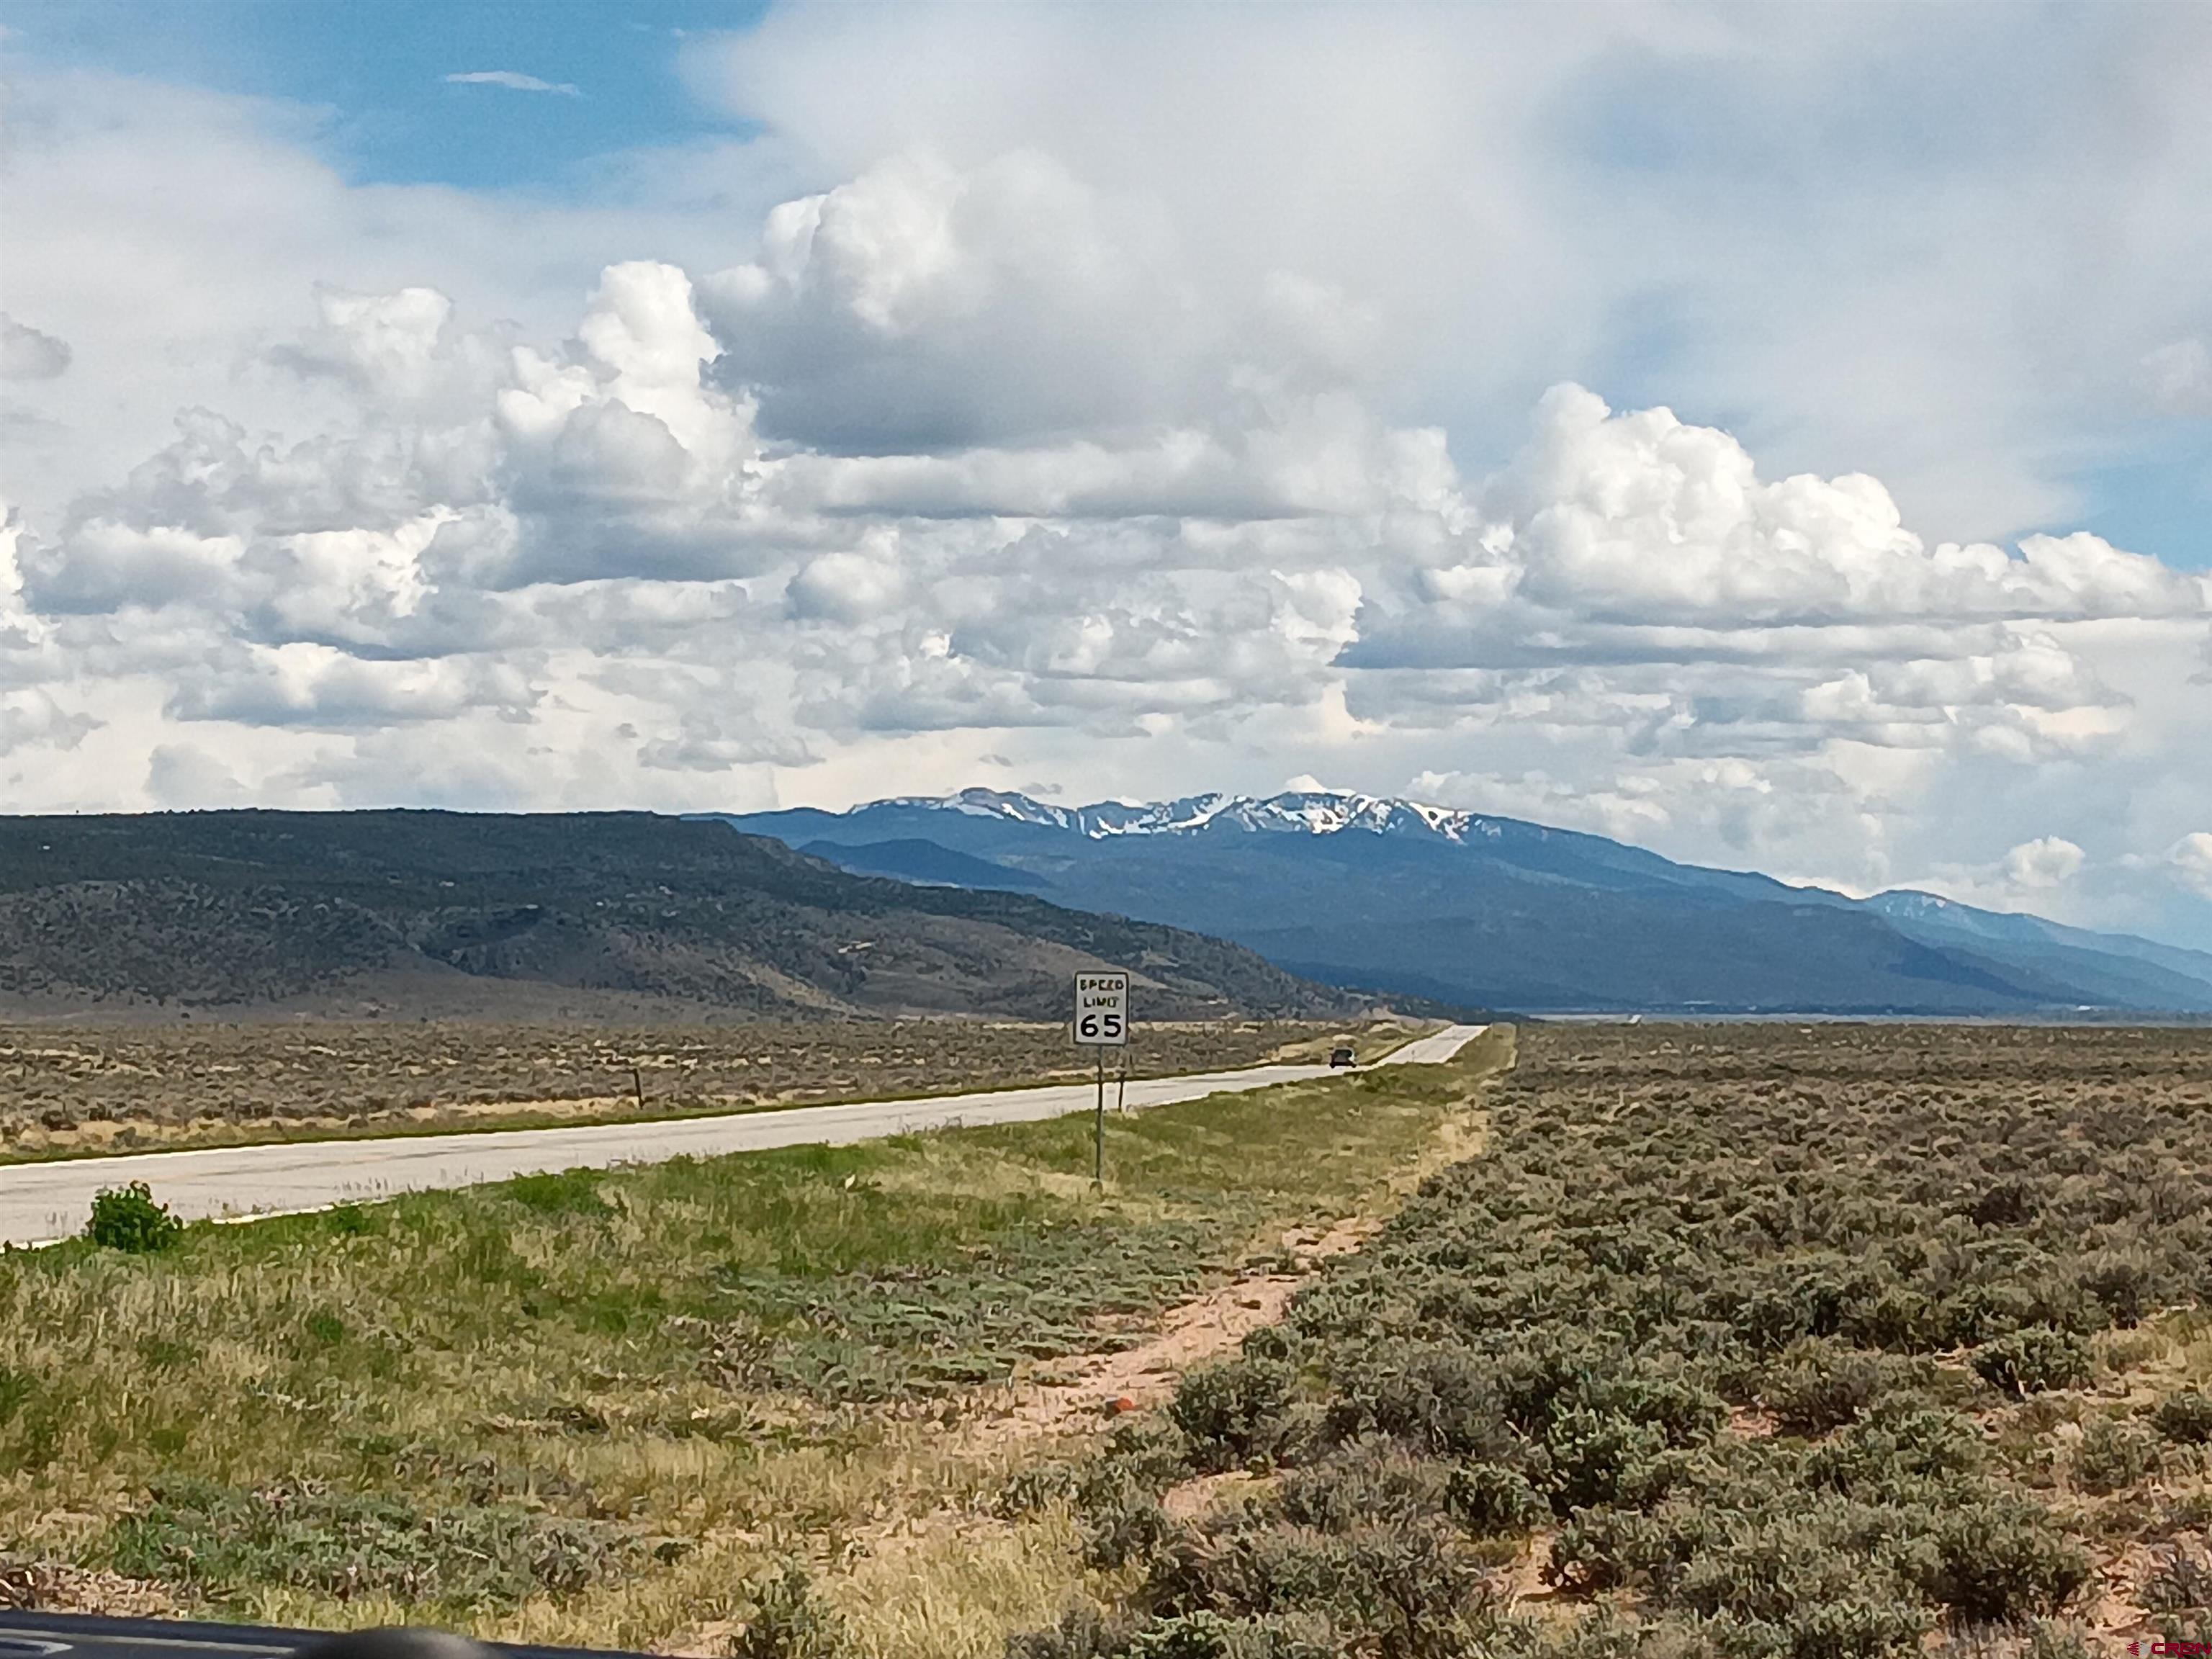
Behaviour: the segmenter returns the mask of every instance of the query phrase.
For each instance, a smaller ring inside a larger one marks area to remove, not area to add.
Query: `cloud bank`
[[[2212,583],[2085,531],[1954,533],[1955,503],[2048,501],[2005,424],[1972,413],[2025,374],[1911,356],[1958,316],[1943,283],[1893,314],[1804,294],[1746,316],[1746,340],[1681,378],[1704,404],[1765,386],[1753,418],[1728,422],[1595,387],[1596,342],[1632,311],[1612,232],[1544,216],[1581,151],[1534,140],[1603,88],[1682,143],[1698,135],[1633,71],[1654,52],[1677,56],[1746,120],[1740,79],[1877,52],[1865,39],[1764,40],[1703,14],[1606,10],[1546,30],[1491,12],[1494,52],[1470,58],[1449,14],[1389,14],[1327,64],[1313,12],[1245,53],[1224,106],[1221,24],[1176,14],[1189,76],[1159,82],[1160,42],[1101,34],[1103,13],[926,15],[807,13],[692,54],[694,81],[772,129],[743,153],[641,158],[609,196],[566,208],[337,181],[281,110],[78,77],[19,93],[40,141],[9,157],[11,201],[41,233],[11,269],[6,365],[43,428],[9,427],[11,490],[0,556],[0,782],[15,811],[233,804],[745,808],[991,783],[1092,797],[1273,787],[1302,774],[1618,835],[1673,853],[1865,890],[1902,883],[2212,943],[2212,784],[2196,735],[2212,727]],[[2111,386],[2139,412],[2191,408],[2189,305],[2164,300],[2107,353]],[[1690,208],[1662,227],[1635,292],[1668,292],[1692,333],[1740,274],[1691,283]],[[1826,449],[1894,458],[1901,473],[1801,465],[1811,408],[1789,362],[1826,349]],[[1080,46],[1100,65],[1045,121],[1024,94]],[[1349,100],[1305,133],[1275,96],[1319,74]],[[2114,244],[2196,248],[2203,214]],[[960,57],[965,97],[891,64]],[[1151,72],[1158,95],[1136,118],[1113,95]],[[1783,167],[1797,141],[1761,131],[1747,153]],[[1662,379],[1674,356],[1653,345],[1628,381]],[[1762,211],[1778,185],[1750,167],[1741,191]],[[832,101],[807,77],[831,60],[847,72]],[[2194,163],[2160,153],[2153,197]],[[1937,465],[1947,432],[1966,434],[1956,475]]]

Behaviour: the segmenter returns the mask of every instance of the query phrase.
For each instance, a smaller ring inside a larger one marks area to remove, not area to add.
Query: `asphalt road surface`
[[[0,1243],[30,1246],[80,1232],[97,1191],[133,1182],[147,1182],[156,1199],[184,1219],[291,1213],[418,1191],[456,1188],[533,1173],[639,1164],[810,1144],[843,1144],[933,1128],[1039,1121],[1092,1108],[1094,1086],[1087,1082],[890,1102],[864,1102],[657,1121],[204,1149],[0,1166]],[[1278,1065],[1128,1082],[1126,1105],[1137,1109],[1328,1075],[1330,1068],[1312,1065]],[[1485,1026],[1459,1024],[1404,1045],[1379,1064],[1433,1063],[1449,1060]]]

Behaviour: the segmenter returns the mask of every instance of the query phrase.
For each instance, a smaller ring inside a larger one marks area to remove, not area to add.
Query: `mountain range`
[[[647,1018],[696,1012],[827,1015],[947,1012],[1064,1019],[1073,974],[1110,965],[1130,969],[1139,1006],[1153,1020],[1279,1014],[1333,1018],[1364,1007],[1358,998],[1297,978],[1245,949],[1164,925],[1073,912],[1027,895],[861,876],[726,825],[643,813],[500,815],[406,811],[322,813],[240,811],[150,815],[0,817],[0,1012],[30,1013],[292,1011],[343,1015]]]
[[[723,817],[740,830],[774,836],[848,869],[919,884],[1026,894],[1073,908],[1170,924],[1234,941],[1302,977],[1446,1003],[1519,1012],[1807,1013],[2005,1018],[2086,1012],[2212,1013],[2212,955],[1899,890],[1862,900],[1758,874],[1690,866],[1594,835],[1387,798],[1332,792],[1202,795],[1157,803],[1060,806],[1019,794],[970,788],[946,797],[890,799],[841,812],[803,809]]]

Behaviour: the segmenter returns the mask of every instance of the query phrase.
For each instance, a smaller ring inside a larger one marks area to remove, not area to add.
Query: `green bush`
[[[514,1178],[505,1184],[505,1194],[521,1206],[547,1215],[602,1215],[612,1212],[600,1193],[604,1171],[584,1169],[565,1171],[533,1173]]]
[[[136,1254],[157,1252],[170,1248],[182,1233],[182,1223],[166,1207],[155,1200],[146,1182],[135,1182],[120,1188],[100,1190],[94,1200],[85,1236],[99,1246]]]
[[[1174,1528],[1156,1492],[1127,1468],[1109,1465],[1082,1485],[1077,1505],[1083,1532],[1086,1562],[1096,1568],[1112,1570],[1146,1558],[1168,1539]]]
[[[1210,1612],[1201,1611],[1173,1618],[1150,1621],[1133,1634],[1125,1650],[1131,1659],[1227,1659],[1236,1650],[1237,1625]]]
[[[33,1378],[27,1373],[0,1366],[0,1429],[4,1429],[17,1413],[32,1397],[34,1391]]]
[[[1869,1299],[1849,1310],[1839,1334],[1855,1343],[1893,1352],[1921,1352],[1941,1346],[1936,1334],[1940,1321],[1936,1304],[1923,1291],[1899,1285],[1884,1285]]]
[[[1009,1639],[1006,1651],[1006,1659],[1116,1659],[1127,1650],[1130,1632],[1127,1623],[1110,1618],[1094,1604],[1085,1601],[1070,1607],[1056,1626],[1038,1631],[1016,1634]]]
[[[1342,1659],[1344,1650],[1326,1617],[1294,1615],[1231,1619],[1204,1612],[1150,1620],[1133,1632],[1126,1650],[1127,1659]]]
[[[635,1540],[601,1523],[554,1516],[508,1504],[461,1504],[426,1511],[398,1496],[328,1491],[306,1482],[250,1491],[198,1480],[178,1480],[157,1487],[149,1504],[116,1523],[112,1546],[115,1567],[134,1577],[164,1579],[218,1598],[260,1583],[280,1584],[343,1597],[381,1591],[400,1601],[457,1609],[513,1608],[534,1594],[572,1595],[622,1572],[632,1561]]]
[[[1786,1431],[1810,1437],[1819,1435],[1855,1421],[1879,1398],[1885,1381],[1881,1356],[1827,1340],[1813,1340],[1794,1344],[1770,1367],[1759,1391],[1760,1402]]]
[[[1016,1470],[996,1492],[992,1504],[993,1512],[1001,1519],[1014,1520],[1038,1513],[1060,1502],[1074,1503],[1084,1486],[1086,1473],[1075,1463],[1056,1461],[1029,1465]]]
[[[2081,1285],[2100,1304],[2113,1324],[2124,1328],[2133,1328],[2158,1304],[2159,1275],[2155,1265],[2142,1252],[2105,1252],[2085,1263],[2081,1274]]]
[[[1853,1542],[1846,1516],[1832,1506],[1807,1515],[1771,1518],[1756,1526],[1731,1528],[1690,1561],[1670,1591],[1677,1601],[1708,1617],[1720,1651],[1787,1656],[1787,1659],[1875,1659],[1914,1652],[1934,1621],[1929,1611]]]
[[[1583,1389],[1583,1399],[1591,1406],[1617,1413],[1639,1424],[1658,1429],[1669,1448],[1680,1449],[1706,1444],[1717,1435],[1728,1416],[1724,1402],[1707,1389],[1675,1377],[1632,1371],[1592,1378]]]
[[[1282,1362],[1260,1358],[1242,1358],[1187,1373],[1169,1407],[1169,1415],[1190,1442],[1192,1464],[1203,1470],[1222,1470],[1268,1459],[1278,1444],[1295,1382],[1291,1369]]]
[[[1967,1207],[1967,1213],[1978,1225],[1986,1227],[2017,1227],[2032,1220],[2037,1208],[2033,1191],[2021,1180],[2008,1178],[1995,1182],[1983,1191]]]
[[[2069,1461],[2072,1480],[2083,1491],[2100,1495],[2122,1491],[2140,1482],[2157,1466],[2158,1449],[2155,1437],[2147,1426],[2133,1420],[2100,1416],[2085,1422],[2081,1440],[2073,1448]]]
[[[846,1649],[842,1620],[815,1592],[811,1577],[802,1564],[788,1562],[781,1572],[757,1582],[748,1589],[756,1610],[731,1644],[732,1659],[838,1659]]]
[[[2177,1443],[2199,1445],[2212,1443],[2212,1394],[2193,1389],[2172,1394],[2160,1400],[2152,1414],[2152,1422],[2159,1433]]]
[[[1186,1459],[1188,1440],[1177,1427],[1158,1414],[1147,1413],[1117,1421],[1107,1437],[1104,1465],[1122,1470],[1153,1491],[1162,1491],[1193,1473]]]
[[[1520,1471],[1491,1463],[1475,1462],[1462,1466],[1450,1474],[1444,1503],[1447,1512],[1475,1535],[1486,1537],[1520,1534],[1533,1527],[1546,1514],[1546,1502]]]
[[[2145,1577],[2142,1602],[2148,1610],[2157,1613],[2212,1614],[2212,1551],[2179,1542],[2158,1553],[2153,1571]]]
[[[2090,1370],[2087,1352],[2077,1336],[2045,1326],[2032,1326],[2014,1331],[1976,1348],[1970,1358],[1975,1370],[1986,1382],[2018,1400],[2033,1393],[2081,1386],[2088,1380]]]
[[[1779,1626],[1812,1606],[1851,1601],[1883,1576],[1863,1552],[1848,1548],[1854,1510],[1832,1498],[1801,1512],[1741,1518],[1716,1530],[1668,1588],[1673,1599],[1705,1616],[1724,1615],[1748,1624]],[[1929,1621],[1917,1617],[1912,1621],[1915,1636]]]
[[[1576,1407],[1562,1413],[1552,1425],[1543,1443],[1549,1464],[1546,1480],[1554,1510],[1564,1516],[1574,1510],[1625,1500],[1634,1503],[1655,1495],[1660,1455],[1668,1449],[1664,1431],[1616,1413]]]
[[[1908,1601],[1863,1595],[1848,1595],[1832,1600],[1814,1601],[1795,1608],[1773,1629],[1777,1650],[1790,1659],[1884,1659],[1887,1656],[1918,1655],[1929,1622],[1922,1609]]]
[[[2058,1534],[2049,1516],[2022,1504],[1985,1500],[1941,1513],[1914,1563],[1914,1577],[1924,1592],[1960,1620],[1974,1623],[2015,1622],[2057,1613],[2088,1581],[2093,1567],[2084,1551]]]
[[[1986,1446],[1974,1421],[1953,1413],[1919,1409],[1877,1410],[1868,1418],[1849,1426],[1808,1452],[1802,1471],[1808,1486],[1828,1488],[1864,1502],[1889,1502],[1919,1494],[1915,1490],[1932,1482],[1955,1481],[1979,1472],[1986,1460]]]
[[[2040,1619],[2029,1625],[2026,1649],[2021,1659],[2100,1659],[2099,1650],[2092,1648],[2079,1629]]]
[[[1563,1525],[1552,1543],[1545,1571],[1546,1579],[1579,1595],[1632,1583],[1649,1589],[1678,1583],[1684,1569],[1701,1553],[1723,1540],[1720,1516],[1707,1506],[1693,1502],[1661,1505],[1650,1514],[1613,1509],[1583,1510]]]
[[[1245,1517],[1203,1535],[1184,1535],[1158,1562],[1146,1588],[1158,1613],[1172,1618],[1210,1613],[1234,1620],[1295,1621],[1330,1631],[1337,1650],[1375,1655],[1376,1659],[1462,1659],[1494,1607],[1488,1579],[1452,1537],[1433,1525],[1375,1525],[1339,1536]]]
[[[1494,1368],[1457,1344],[1383,1342],[1373,1345],[1337,1381],[1326,1417],[1328,1433],[1342,1441],[1376,1432],[1416,1443],[1435,1455],[1453,1457],[1486,1454],[1501,1447],[1507,1437],[1504,1409]]]
[[[2035,1322],[2033,1312],[2034,1299],[2024,1286],[2014,1284],[1972,1285],[1940,1299],[1930,1312],[1929,1326],[1930,1345],[1938,1349],[1976,1346],[2008,1334]]]
[[[1279,1489],[1284,1514],[1293,1522],[1337,1534],[1379,1522],[1410,1520],[1436,1514],[1445,1507],[1447,1486],[1455,1476],[1448,1466],[1419,1456],[1388,1440],[1364,1440],[1314,1464],[1290,1471]]]

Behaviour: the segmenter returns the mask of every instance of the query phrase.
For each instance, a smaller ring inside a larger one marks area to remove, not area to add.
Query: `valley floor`
[[[589,1023],[301,1021],[142,1025],[0,1024],[0,1162],[206,1146],[636,1121],[850,1100],[916,1097],[1049,1082],[1090,1074],[1091,1054],[1073,1048],[1066,1025],[939,1019],[621,1026]],[[1154,1077],[1277,1061],[1322,1060],[1340,1025],[1276,1022],[1139,1023],[1127,1056],[1131,1076]],[[1417,1028],[1367,1023],[1360,1045],[1381,1053]]]
[[[578,1173],[234,1229],[192,1228],[170,1252],[137,1257],[76,1244],[0,1261],[0,1598],[321,1624],[439,1620],[491,1635],[716,1655],[1057,1659],[1353,1653],[1392,1659],[1528,1656],[2058,1656],[2212,1638],[2212,1035],[2133,1030],[1647,1024],[1491,1030],[1450,1066],[1403,1066],[1176,1106],[1111,1123],[1109,1189],[1091,1194],[1083,1118],[602,1174]]]
[[[77,1243],[0,1258],[0,1595],[52,1606],[191,1612],[321,1626],[424,1619],[530,1640],[715,1650],[805,1575],[833,1590],[850,1651],[995,1655],[1009,1633],[1052,1617],[1083,1575],[1079,1526],[1065,1504],[1023,1508],[1023,1472],[1095,1437],[1113,1401],[1154,1401],[1176,1373],[1279,1313],[1289,1286],[1393,1206],[1408,1182],[1468,1148],[1476,1094],[1510,1053],[1504,1030],[1476,1040],[1457,1063],[1328,1078],[1110,1120],[1106,1193],[1091,1192],[1088,1116],[612,1172],[579,1172],[231,1228],[191,1227],[169,1251],[138,1256]]]

